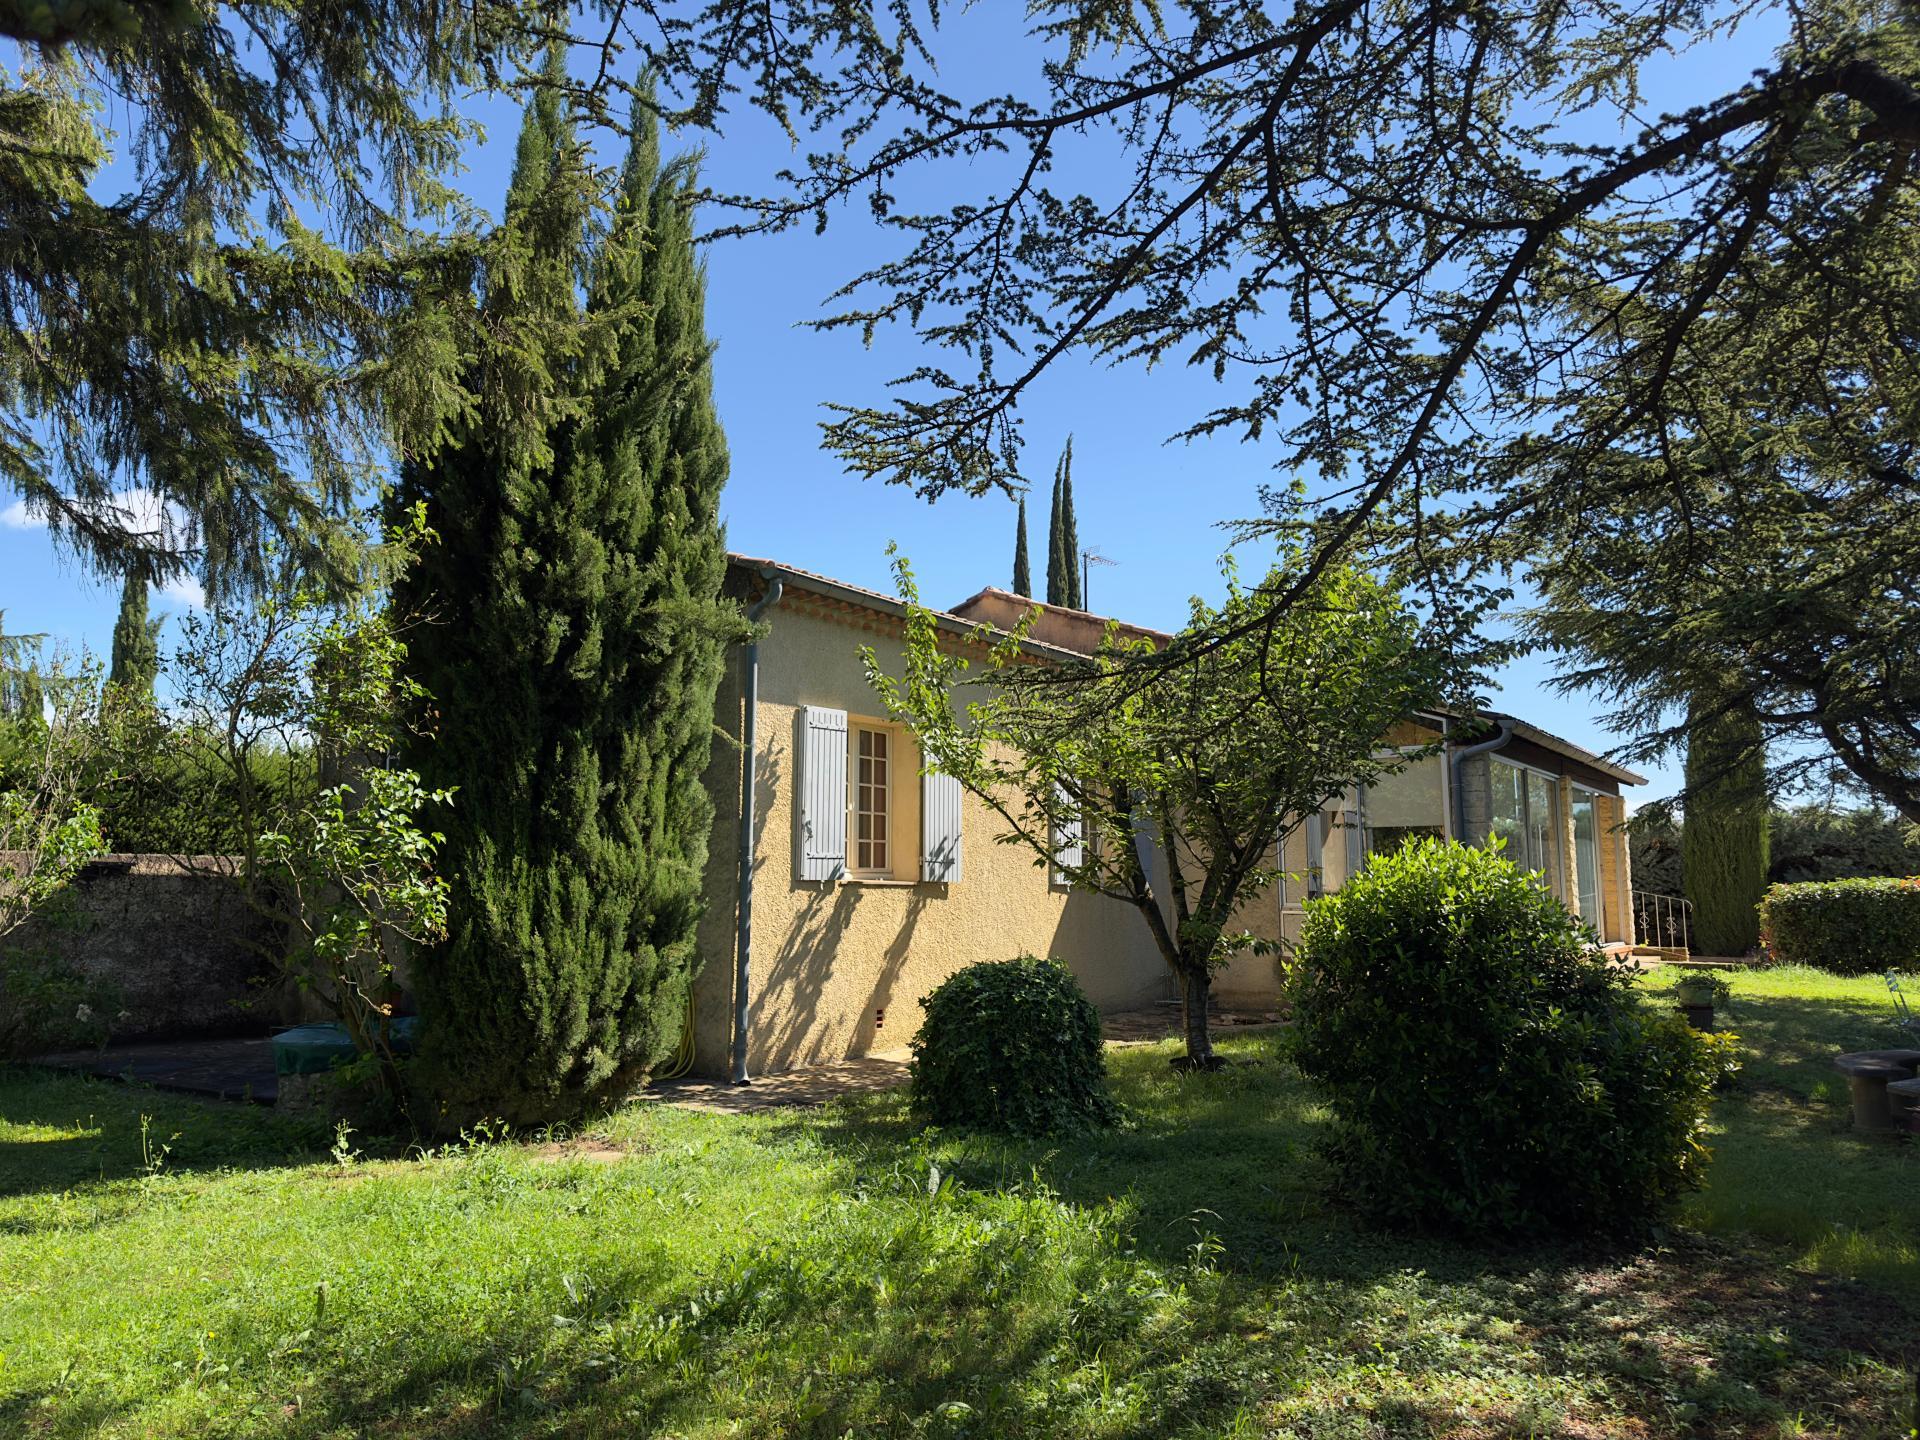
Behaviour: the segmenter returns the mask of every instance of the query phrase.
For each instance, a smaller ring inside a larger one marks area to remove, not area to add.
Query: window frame
[[[1559,786],[1563,777],[1542,767],[1494,753],[1486,756],[1489,766],[1489,829],[1483,844],[1490,844],[1495,836],[1493,824],[1496,817],[1491,813],[1493,765],[1505,765],[1523,777],[1518,792],[1523,813],[1519,818],[1518,834],[1524,844],[1533,831],[1533,819],[1529,785],[1524,781],[1529,775],[1547,781],[1548,811],[1545,833],[1548,853],[1537,867],[1528,865],[1525,859],[1514,855],[1512,844],[1508,848],[1508,857],[1529,873],[1537,874],[1549,892],[1559,893],[1563,863],[1564,837],[1559,833],[1570,817],[1557,814],[1560,808]]]
[[[1437,763],[1440,779],[1439,837],[1442,841],[1452,838],[1451,767],[1446,750],[1435,750],[1427,744],[1385,747],[1374,751],[1375,759],[1409,755],[1422,751],[1431,752],[1423,758]],[[1355,807],[1360,828],[1360,862],[1363,866],[1378,851],[1374,843],[1374,828],[1370,821],[1367,802],[1369,785],[1354,786]],[[1412,770],[1410,765],[1389,778],[1396,778]]]
[[[898,847],[897,761],[899,756],[898,727],[849,718],[847,876],[859,880],[889,880],[895,878]],[[862,778],[862,765],[876,761],[885,769],[879,786]],[[877,840],[862,834],[868,818],[879,817],[885,834]],[[883,755],[861,754],[862,743],[870,736],[882,742]],[[860,864],[863,846],[869,847],[868,859],[874,858],[871,848],[878,845],[882,864]],[[879,793],[879,809],[866,808],[863,803],[877,789]]]

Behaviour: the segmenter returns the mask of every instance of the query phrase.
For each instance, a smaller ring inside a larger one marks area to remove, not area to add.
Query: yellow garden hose
[[[656,1081],[682,1078],[691,1071],[695,1056],[695,1025],[697,1004],[694,992],[689,988],[679,1045],[673,1055],[651,1078]]]

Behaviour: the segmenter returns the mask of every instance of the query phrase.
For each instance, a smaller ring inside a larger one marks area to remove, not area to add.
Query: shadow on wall
[[[808,895],[804,908],[755,986],[754,1019],[760,1068],[772,1071],[869,1053],[881,1040],[880,1014],[895,1009],[896,990],[912,946],[914,934],[931,896],[917,889],[907,900],[904,917],[871,962],[858,942],[848,943],[863,903],[874,899],[855,884],[826,886]],[[905,1044],[918,1026],[918,1015],[893,1017],[883,1049]]]
[[[791,851],[769,854],[770,827],[792,824],[775,803],[795,772],[788,762],[792,745],[778,733],[769,735],[753,762],[755,821],[753,872],[756,943],[752,989],[753,1069],[773,1071],[866,1053],[882,1040],[877,1015],[893,1010],[898,982],[928,900],[946,887],[917,888],[906,898],[905,913],[880,944],[882,916],[897,903],[900,892],[889,890],[884,901],[855,885],[810,886],[791,880]],[[902,1045],[917,1027],[918,1016],[892,1019],[885,1042]],[[797,916],[788,907],[796,897],[803,902]],[[768,959],[768,946],[777,936],[780,944]]]
[[[1109,896],[1078,890],[1066,891],[1047,954],[1065,962],[1095,1006],[1104,1012],[1136,1008],[1179,996],[1176,978],[1161,955],[1143,918],[1132,904]],[[1014,959],[1014,951],[993,958]]]

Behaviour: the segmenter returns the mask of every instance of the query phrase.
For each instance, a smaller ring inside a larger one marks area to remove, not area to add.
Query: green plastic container
[[[324,1073],[355,1058],[355,1049],[346,1028],[337,1022],[323,1022],[304,1025],[279,1033],[272,1038],[276,1075],[300,1075]],[[417,1026],[417,1017],[398,1017],[391,1023],[395,1049],[403,1054],[411,1049]]]

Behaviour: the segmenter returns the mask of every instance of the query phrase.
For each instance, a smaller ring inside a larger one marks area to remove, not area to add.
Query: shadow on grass
[[[922,1202],[876,1193],[887,1220],[849,1231],[828,1225],[692,1274],[638,1266],[584,1276],[562,1314],[527,1305],[509,1323],[357,1339],[351,1348],[322,1327],[280,1342],[277,1361],[236,1371],[256,1388],[242,1407],[213,1375],[203,1385],[227,1435],[480,1437],[645,1434],[694,1430],[821,1440],[852,1434],[1089,1435],[1115,1440],[1282,1429],[1301,1436],[1678,1434],[1775,1435],[1793,1416],[1823,1418],[1815,1433],[1897,1436],[1914,1346],[1911,1314],[1853,1287],[1776,1269],[1725,1247],[1693,1240],[1603,1262],[1512,1266],[1506,1256],[1446,1280],[1421,1271],[1350,1281],[1140,1268],[1126,1252],[1021,1227],[981,1198],[950,1191]],[[151,1432],[153,1418],[97,1396],[65,1392],[15,1395],[0,1405],[0,1430],[76,1438],[118,1419]]]
[[[1848,1083],[1832,1066],[1840,1053],[1887,1048],[1920,1048],[1892,1020],[1890,1011],[1862,1009],[1843,1000],[1739,995],[1731,1009],[1722,1014],[1718,1024],[1742,1037],[1744,1067],[1737,1087],[1750,1093],[1770,1089],[1841,1108],[1847,1104]]]
[[[1175,1075],[1154,1050],[1115,1057],[1116,1084],[1132,1118],[1124,1129],[1052,1143],[920,1135],[898,1093],[781,1115],[684,1121],[735,1130],[734,1164],[764,1146],[770,1167],[823,1153],[832,1183],[802,1204],[743,1215],[721,1205],[700,1223],[739,1239],[696,1262],[634,1234],[631,1258],[591,1261],[571,1275],[489,1279],[426,1311],[396,1302],[360,1321],[242,1307],[219,1314],[221,1363],[200,1374],[190,1354],[155,1359],[135,1395],[46,1381],[0,1400],[0,1434],[203,1433],[293,1436],[594,1436],[700,1430],[762,1436],[1077,1434],[1121,1440],[1283,1430],[1305,1437],[1471,1434],[1775,1434],[1799,1415],[1826,1433],[1890,1437],[1900,1432],[1919,1325],[1896,1301],[1732,1245],[1683,1235],[1662,1247],[1498,1249],[1368,1232],[1348,1220],[1311,1151],[1320,1116],[1309,1087],[1263,1043],[1247,1036],[1230,1050],[1250,1063],[1216,1075]],[[200,1158],[206,1164],[270,1163],[271,1139],[237,1133]],[[16,1124],[68,1124],[86,1090],[46,1097],[37,1121],[10,1114],[0,1080],[0,1114]],[[640,1159],[635,1170],[589,1170],[587,1187],[670,1183]]]
[[[308,1162],[325,1149],[328,1135],[317,1122],[291,1120],[250,1104],[187,1097],[111,1081],[45,1070],[0,1067],[0,1199],[40,1192],[60,1192],[91,1183],[114,1182],[157,1171],[178,1172],[220,1168],[274,1168]]]
[[[968,1188],[997,1192],[1035,1181],[1077,1208],[1120,1208],[1132,1217],[1132,1244],[1159,1265],[1183,1266],[1201,1246],[1226,1270],[1255,1277],[1302,1276],[1362,1283],[1414,1269],[1438,1275],[1528,1272],[1546,1255],[1564,1257],[1558,1247],[1458,1245],[1443,1238],[1381,1231],[1356,1220],[1338,1201],[1334,1181],[1315,1148],[1324,1120],[1318,1098],[1268,1035],[1227,1040],[1220,1049],[1237,1063],[1212,1074],[1175,1072],[1166,1063],[1177,1047],[1135,1048],[1109,1054],[1110,1070],[1128,1118],[1115,1129],[1039,1140],[925,1131],[910,1116],[904,1091],[845,1102],[823,1111],[775,1118],[763,1133],[768,1145],[807,1139],[836,1151],[855,1184],[933,1164]],[[1597,1241],[1577,1251],[1587,1261],[1632,1252]]]

